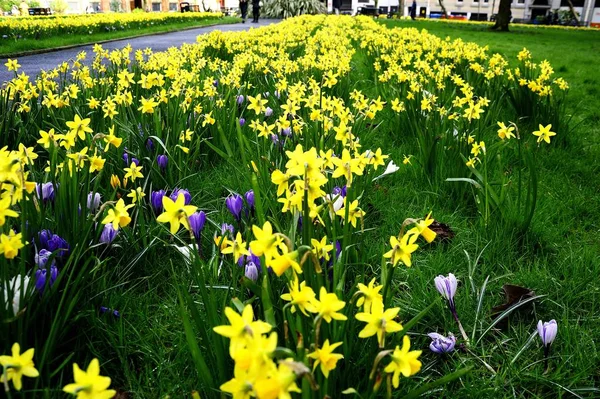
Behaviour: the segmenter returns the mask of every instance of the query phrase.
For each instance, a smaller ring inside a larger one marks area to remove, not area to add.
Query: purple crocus
[[[38,253],[35,254],[34,260],[38,268],[46,268],[47,263],[50,258],[51,258],[52,254],[53,253],[45,249],[41,249]],[[55,261],[53,261],[52,264],[55,264]]]
[[[226,205],[230,213],[239,221],[241,220],[241,213],[243,205],[243,200],[241,196],[237,194],[232,194],[226,198]]]
[[[163,198],[166,194],[165,190],[159,190],[157,191],[153,191],[151,194],[151,204],[154,211],[157,215],[161,213],[162,213],[163,209],[162,200]]]
[[[244,126],[246,121],[245,120],[244,118],[240,118],[239,120],[239,124],[241,128],[242,127]]]
[[[223,223],[221,226],[221,235],[223,235],[227,233],[225,232],[230,232],[232,236],[235,232],[234,226],[226,223]]]
[[[270,117],[273,113],[273,109],[269,107],[266,107],[265,111],[265,115],[266,117]]]
[[[139,166],[140,162],[137,158],[133,157],[131,160],[131,162],[137,166]]]
[[[244,195],[244,197],[248,206],[251,209],[249,210],[254,210],[255,202],[255,198],[254,191],[252,190],[248,190]]]
[[[549,362],[548,364],[550,349],[551,345],[556,337],[557,333],[557,322],[553,319],[548,322],[543,322],[540,320],[537,325],[537,332],[541,339],[544,346],[544,360],[546,372],[549,370]]]
[[[91,213],[95,213],[99,208],[101,204],[101,194],[92,192],[90,192],[87,197],[87,207],[88,209]]]
[[[245,276],[249,279],[255,282],[257,281],[259,275],[259,271],[257,265],[253,262],[251,261],[245,264]]]
[[[150,138],[149,137],[146,141],[146,147],[148,151],[153,151],[154,147],[154,143],[152,139]]]
[[[436,288],[443,298],[448,301],[448,305],[453,314],[456,313],[454,298],[457,288],[458,283],[456,277],[451,273],[446,277],[441,275],[437,276],[434,280]]]
[[[239,105],[243,104],[243,103],[245,99],[244,95],[238,95],[236,98],[236,103]]]
[[[454,300],[458,285],[458,282],[455,276],[451,272],[447,277],[441,275],[437,276],[434,280],[436,288],[443,298],[447,300],[448,306],[458,326],[462,336],[466,342],[468,342],[468,338],[460,321],[457,314],[456,307]]]
[[[104,225],[99,241],[100,243],[109,244],[115,239],[118,234],[118,230],[114,229],[111,223]]]
[[[435,353],[439,354],[443,354],[452,352],[455,348],[456,340],[455,336],[451,333],[446,337],[437,333],[433,332],[428,334],[432,341],[429,346],[430,350]]]
[[[192,197],[188,190],[176,188],[172,192],[169,198],[175,202],[181,193],[184,197],[184,201],[185,205],[189,205],[191,203]]]
[[[196,240],[200,240],[201,234],[206,222],[206,216],[205,212],[201,211],[190,215],[188,219],[189,221],[190,228]]]
[[[67,255],[70,249],[69,244],[61,237],[53,233],[49,230],[43,230],[38,233],[38,237],[42,248],[52,252],[58,251],[57,256],[61,257]]]
[[[42,269],[38,269],[35,274],[35,286],[36,290],[40,292],[40,293],[44,291],[48,277],[48,269],[44,268]],[[58,269],[53,263],[50,267],[50,274],[48,283],[51,287],[57,278],[58,274]]]
[[[127,149],[125,146],[124,150],[125,150],[122,156],[124,162],[126,166],[130,166],[130,164],[129,160],[130,160],[128,152],[127,154]]]
[[[281,134],[286,137],[292,136],[291,135],[291,128],[289,127],[287,127],[281,130]]]
[[[554,340],[557,334],[557,322],[553,319],[548,322],[543,322],[540,320],[537,325],[537,330],[540,337],[544,346],[545,347],[549,347]]]
[[[163,172],[166,170],[168,163],[168,158],[166,155],[162,154],[157,156],[157,163],[162,172]]]
[[[37,183],[36,186],[36,191],[38,198],[42,200],[44,203],[53,201],[55,196],[55,192],[53,183],[49,182],[45,183]]]

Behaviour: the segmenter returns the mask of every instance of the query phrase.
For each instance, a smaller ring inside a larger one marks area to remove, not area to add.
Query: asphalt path
[[[242,31],[279,22],[276,20],[268,20],[262,19],[256,24],[248,21],[245,23],[217,25],[197,28],[187,30],[141,37],[125,39],[104,43],[102,44],[103,48],[110,50],[122,48],[129,44],[135,49],[140,49],[150,48],[155,52],[166,50],[171,47],[178,47],[185,43],[195,43],[198,35],[205,34],[215,30],[224,31]],[[41,70],[49,70],[57,66],[66,60],[73,59],[82,51],[88,52],[88,62],[94,45],[85,45],[67,49],[38,54],[19,57],[18,61],[21,66],[19,73],[24,72],[32,78],[36,76]],[[1,85],[14,77],[14,72],[9,72],[4,65],[8,59],[0,57],[0,79]]]

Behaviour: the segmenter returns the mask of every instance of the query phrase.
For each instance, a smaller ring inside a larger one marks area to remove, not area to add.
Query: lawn
[[[122,24],[117,18],[110,23],[95,21],[96,15],[83,17],[88,19],[89,29],[83,23],[76,28],[85,32],[66,32],[60,28],[42,28],[42,33],[36,33],[32,28],[25,28],[31,35],[22,34],[8,25],[1,26],[5,23],[14,22],[15,18],[8,18],[0,19],[0,33],[4,33],[0,47],[0,57],[14,57],[42,50],[53,49],[67,46],[91,44],[109,40],[122,39],[151,34],[165,33],[217,24],[227,24],[240,22],[239,18],[225,17],[220,14],[204,14],[194,17],[192,13],[182,15],[191,17],[182,18],[180,14],[166,14],[163,20],[149,21],[140,21],[136,23]],[[137,15],[141,20],[142,16]]]
[[[252,379],[256,391],[279,378],[287,384],[314,367],[307,353],[326,343],[343,342],[334,352],[345,357],[329,364],[329,379],[320,366],[312,373],[321,390],[313,394],[308,378],[296,379],[302,398],[342,397],[342,391],[353,387],[365,397],[416,397],[420,387],[430,398],[584,398],[600,396],[600,353],[595,338],[600,327],[600,126],[599,92],[600,32],[518,27],[507,33],[493,33],[480,26],[419,21],[373,21],[367,18],[305,16],[248,32],[214,33],[165,54],[138,53],[132,66],[124,52],[100,54],[89,71],[76,64],[37,79],[49,91],[39,97],[18,77],[0,96],[0,145],[16,150],[20,143],[34,150],[0,154],[0,171],[10,178],[13,157],[31,173],[25,179],[53,186],[52,194],[34,194],[2,205],[2,245],[18,231],[31,244],[12,256],[2,247],[0,284],[26,273],[34,279],[15,307],[0,308],[1,354],[8,354],[12,342],[20,342],[22,350],[34,347],[39,379],[24,378],[24,395],[58,397],[62,387],[72,381],[71,362],[86,367],[92,358],[100,358],[102,375],[109,376],[120,397],[189,397],[195,389],[204,398],[219,397],[218,386],[234,377]],[[253,309],[256,318],[273,324],[279,349],[274,352],[256,323],[238,348],[212,330],[233,320],[222,315],[225,307]],[[386,319],[384,338],[357,336],[377,306],[359,302],[358,282],[367,285],[374,277],[383,299],[371,298],[399,316]],[[396,388],[384,366],[394,366],[393,348],[405,346],[409,336],[411,350],[422,350],[420,370],[412,363]],[[157,217],[170,207],[158,190],[177,193],[176,188],[187,188],[191,204],[206,212],[202,230],[196,209]],[[459,279],[454,304],[466,338],[434,285],[434,277],[451,273]],[[314,289],[317,298],[291,304],[281,298],[299,278]],[[346,320],[327,321],[321,289],[343,300]],[[442,356],[429,350],[431,332],[457,336],[456,350]],[[536,324],[555,319],[559,331],[546,359]],[[499,138],[497,122],[514,123],[520,138]],[[255,250],[277,243],[259,258],[231,259],[247,247]],[[538,143],[532,133],[551,123],[557,135]],[[262,241],[253,226],[263,227],[268,220],[279,234]],[[63,253],[64,244],[48,245],[47,228],[70,243],[70,253]],[[38,288],[36,267],[49,275],[56,266],[58,277]],[[435,239],[429,244],[425,218],[430,213],[437,222]],[[420,246],[396,256],[395,237]],[[517,73],[539,91],[551,87],[551,96],[539,95],[518,82]],[[72,133],[80,114],[94,132]],[[121,212],[118,236],[110,235],[116,211]],[[396,172],[379,178],[391,159],[399,166]],[[55,252],[49,259],[40,267],[41,247]],[[101,193],[104,205],[90,203],[88,193]],[[502,288],[526,293],[506,299]],[[546,67],[546,58],[555,72],[540,81]],[[516,59],[525,46],[533,58]],[[30,164],[24,161],[32,151],[40,156]],[[50,128],[65,136],[51,139]],[[19,218],[5,212],[9,207],[18,211]],[[118,199],[133,206],[119,209]],[[397,321],[405,329],[391,331]]]

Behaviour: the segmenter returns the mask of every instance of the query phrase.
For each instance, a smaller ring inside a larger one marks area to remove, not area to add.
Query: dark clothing
[[[248,7],[248,1],[241,1],[239,5],[242,19],[245,21],[246,17],[247,17]]]
[[[332,4],[332,8],[336,9],[340,9],[341,7],[341,0],[333,0]]]
[[[260,0],[254,0],[252,1],[253,11],[253,21],[251,22],[258,23],[260,14]]]
[[[416,1],[413,1],[412,5],[410,9],[410,17],[414,20],[416,17],[416,12],[417,6]]]

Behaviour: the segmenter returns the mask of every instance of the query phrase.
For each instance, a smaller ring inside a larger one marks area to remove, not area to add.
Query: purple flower
[[[164,190],[160,190],[156,191],[151,192],[151,204],[154,211],[157,215],[161,213],[162,213],[163,209],[162,200],[166,193]]]
[[[116,318],[120,318],[121,316],[120,312],[117,310],[113,310],[113,316]]]
[[[245,266],[245,276],[249,279],[253,281],[257,281],[259,275],[259,271],[257,266],[254,262],[250,261]]]
[[[193,214],[189,216],[189,220],[190,228],[196,240],[199,240],[206,221],[206,216],[205,212],[201,211]]]
[[[39,198],[45,202],[49,201],[51,202],[53,201],[55,196],[55,192],[53,184],[50,182],[46,182],[48,183],[36,183],[36,191],[38,198]]]
[[[451,273],[446,277],[441,275],[437,276],[434,280],[436,288],[443,298],[447,300],[449,307],[453,313],[456,313],[454,298],[457,288],[458,283],[456,277]]]
[[[218,87],[219,83],[219,82],[216,78],[213,82],[214,87]]]
[[[111,223],[104,225],[99,241],[100,243],[109,244],[113,241],[118,234],[118,230],[114,229]]]
[[[168,158],[166,155],[162,154],[163,155],[158,155],[157,159],[157,163],[159,167],[163,173],[166,169],[168,164]]]
[[[57,256],[63,256],[67,254],[70,249],[69,244],[64,239],[48,230],[43,230],[38,233],[38,236],[42,249],[45,249],[51,252],[56,252],[58,249]]]
[[[243,205],[243,200],[241,196],[237,194],[233,194],[229,196],[228,196],[226,200],[226,205],[230,213],[239,221],[241,220],[241,213]]]
[[[108,307],[102,306],[101,305],[100,309],[99,309],[101,314],[103,314],[110,310]]]
[[[248,206],[251,210],[253,210],[255,205],[255,196],[253,190],[248,190],[244,195],[246,202]]]
[[[266,107],[265,111],[265,115],[266,117],[270,117],[273,113],[273,109],[269,107]]]
[[[221,235],[224,235],[228,231],[233,235],[235,231],[234,226],[226,223],[223,223],[221,226]]]
[[[38,269],[35,274],[35,289],[42,293],[46,285],[48,270],[45,268],[41,269]],[[50,275],[49,284],[51,287],[54,283],[58,275],[58,271],[57,267],[53,264],[50,268]]]
[[[236,101],[238,105],[244,104],[243,103],[245,99],[244,95],[239,95],[236,97]]]
[[[239,121],[240,127],[243,127],[245,124],[245,120],[244,118],[240,118]]]
[[[92,213],[96,212],[99,208],[101,204],[101,195],[98,193],[90,192],[87,197],[87,206],[88,210]]]
[[[272,134],[271,133],[270,138],[274,145],[283,145],[283,143],[281,143],[278,136],[274,134]]]
[[[192,197],[188,190],[176,188],[172,192],[170,196],[171,199],[175,202],[181,193],[184,197],[184,201],[185,205],[189,205],[191,203]]]
[[[131,162],[137,166],[139,166],[140,161],[136,158],[132,158],[131,161]]]
[[[123,149],[125,150],[122,157],[124,162],[126,166],[130,166],[129,158],[129,154],[127,152],[127,148]]]
[[[455,347],[456,341],[455,336],[450,333],[447,337],[434,332],[427,334],[432,340],[429,347],[432,352],[439,354],[449,353],[453,351]]]
[[[545,347],[549,347],[554,340],[557,334],[557,322],[553,319],[548,322],[543,322],[540,320],[537,325],[537,330],[540,337]]]
[[[289,127],[287,127],[281,130],[281,134],[286,137],[292,136],[291,135],[291,128]]]
[[[150,138],[149,137],[146,141],[146,147],[148,151],[153,151],[154,147],[154,143],[152,139]]]
[[[46,268],[47,261],[51,258],[52,254],[53,253],[45,249],[41,249],[35,256],[34,259],[37,266],[41,269]],[[52,265],[54,265],[56,261],[52,260]]]

